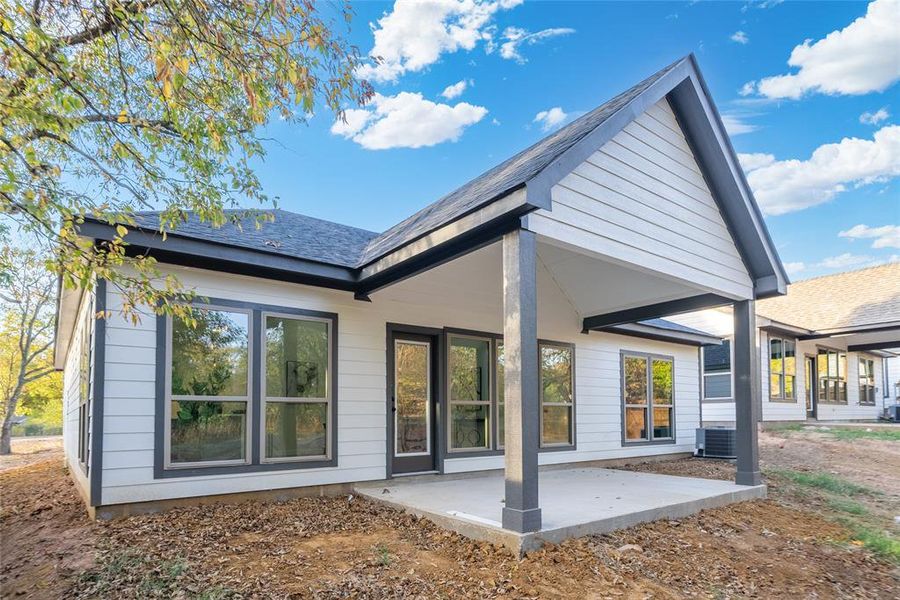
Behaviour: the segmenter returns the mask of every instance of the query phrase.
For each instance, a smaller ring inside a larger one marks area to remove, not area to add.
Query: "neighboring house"
[[[897,356],[887,357],[883,359],[883,381],[882,385],[884,402],[885,406],[889,406],[895,404],[900,404],[900,347],[896,347],[888,350]]]
[[[787,279],[693,57],[687,57],[664,69],[381,234],[282,211],[260,229],[212,228],[193,219],[163,239],[153,214],[143,214],[127,236],[131,252],[155,255],[163,272],[174,274],[208,301],[196,303],[197,328],[146,311],[137,325],[120,317],[121,295],[102,280],[88,295],[65,289],[60,299],[56,365],[65,369],[66,451],[72,474],[88,503],[103,515],[121,514],[138,504],[192,497],[308,487],[317,492],[347,490],[352,483],[423,472],[450,473],[506,469],[503,527],[518,532],[539,530],[538,466],[691,452],[700,418],[698,350],[719,339],[658,318],[677,311],[734,302],[737,328],[735,370],[745,372],[747,385],[738,388],[738,484],[759,484],[751,359],[754,299],[784,294]],[[113,234],[111,226],[87,219],[81,233],[101,243]],[[110,318],[94,322],[89,315],[110,310]]]
[[[842,420],[872,420],[882,414],[884,407],[894,403],[900,372],[886,376],[885,359],[895,354],[890,349],[900,346],[900,263],[894,263],[805,280],[788,285],[788,295],[759,301],[756,305],[761,374],[760,395],[763,421]],[[706,348],[702,350],[703,424],[722,424],[734,421],[733,381],[731,363],[732,320],[729,308],[717,308],[670,317],[674,321],[725,338],[725,344]]]

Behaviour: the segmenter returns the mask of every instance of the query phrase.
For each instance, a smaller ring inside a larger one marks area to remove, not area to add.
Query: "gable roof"
[[[163,241],[158,234],[158,213],[140,214],[139,232],[126,241],[174,256],[195,251],[197,239],[220,245],[206,255],[209,260],[224,260],[234,267],[250,259],[254,267],[270,267],[270,271],[254,270],[261,276],[275,276],[287,269],[293,282],[308,273],[317,286],[340,280],[340,289],[353,289],[359,297],[494,240],[518,224],[521,216],[539,208],[551,209],[550,187],[652,104],[667,97],[690,144],[754,284],[757,298],[783,293],[788,279],[692,54],[670,64],[638,84],[380,234],[280,210],[275,212],[276,222],[242,228],[231,226],[216,230],[193,216]],[[110,225],[87,218],[82,234],[104,239],[115,232]],[[247,250],[279,258],[269,262],[246,255]],[[416,248],[416,242],[441,230],[447,234],[436,241],[430,238]],[[240,249],[230,255],[223,248]],[[296,261],[288,269],[285,258]],[[493,213],[484,216],[489,205]]]
[[[637,97],[651,85],[679,64],[682,59],[667,66],[634,86],[491,169],[482,174],[391,228],[370,242],[363,258],[363,263],[368,263],[418,237],[522,186],[619,110]]]
[[[869,327],[883,324],[900,323],[900,261],[888,264],[813,278],[793,283],[788,287],[788,295],[757,301],[757,313],[773,321],[818,332]]]

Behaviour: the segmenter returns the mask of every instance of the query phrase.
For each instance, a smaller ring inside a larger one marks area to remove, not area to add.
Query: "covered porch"
[[[634,472],[596,467],[542,469],[539,475],[539,502],[543,517],[539,530],[519,532],[504,528],[502,524],[505,488],[504,475],[500,472],[403,478],[383,482],[358,484],[355,489],[360,495],[429,519],[439,525],[468,537],[505,546],[515,553],[524,554],[546,543],[558,543],[568,538],[603,533],[659,519],[678,519],[705,509],[765,497],[765,485],[744,486],[725,481]]]

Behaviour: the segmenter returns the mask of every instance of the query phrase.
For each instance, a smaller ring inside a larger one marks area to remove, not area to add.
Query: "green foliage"
[[[853,529],[853,539],[862,542],[863,546],[879,556],[895,563],[900,564],[900,540],[898,540],[887,532],[883,530],[857,525]]]
[[[385,567],[390,566],[392,559],[389,550],[385,544],[380,543],[376,545],[375,550],[377,562],[379,565]]]
[[[773,470],[771,474],[781,477],[801,486],[812,488],[844,496],[865,495],[877,495],[878,492],[869,488],[855,484],[842,478],[823,472],[804,472],[792,470]]]
[[[125,293],[124,311],[137,318],[133,308],[144,304],[169,313],[186,314],[190,311],[175,302],[192,296],[171,276],[149,283],[158,274],[153,258],[126,255],[127,235],[136,225],[137,210],[163,210],[160,229],[164,236],[186,220],[190,212],[217,227],[247,215],[224,211],[229,207],[269,204],[250,165],[265,153],[258,132],[274,117],[301,123],[318,105],[340,114],[343,106],[365,102],[372,94],[371,86],[355,77],[361,54],[335,30],[349,25],[352,12],[346,3],[321,4],[311,0],[280,0],[272,2],[240,2],[233,0],[48,0],[39,2],[8,0],[0,15],[0,211],[59,252],[46,266],[61,276],[65,287],[89,287],[96,276],[110,280]],[[114,240],[97,246],[77,234],[86,216],[117,226]],[[251,214],[256,222],[270,218],[264,211]]]
[[[829,498],[828,503],[829,507],[837,511],[859,516],[867,514],[868,511],[865,506],[855,501],[843,498]]]
[[[866,439],[891,442],[900,442],[900,428],[873,428],[869,429],[861,427],[855,427],[851,428],[834,428],[829,431],[825,432],[842,441],[851,441],[859,439]]]

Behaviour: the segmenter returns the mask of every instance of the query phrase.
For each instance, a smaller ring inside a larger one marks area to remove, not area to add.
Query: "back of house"
[[[89,504],[101,517],[161,506],[174,500],[244,493],[345,492],[354,483],[421,473],[441,474],[506,469],[507,491],[503,526],[519,531],[539,529],[537,466],[690,454],[701,417],[699,347],[720,344],[720,338],[661,318],[684,309],[733,304],[744,349],[750,346],[753,300],[784,294],[787,279],[693,56],[674,63],[381,234],[278,210],[259,230],[230,224],[216,230],[193,217],[163,239],[155,213],[141,214],[128,234],[129,252],[155,255],[161,269],[197,292],[195,327],[142,306],[137,324],[123,318],[121,293],[101,280],[90,290],[64,290],[60,299],[56,362],[65,372],[65,448],[72,475]],[[759,484],[754,434],[742,438],[738,483]],[[101,245],[115,232],[112,224],[86,220],[81,233]],[[752,405],[738,423],[755,432]],[[749,374],[750,359],[735,364]]]

